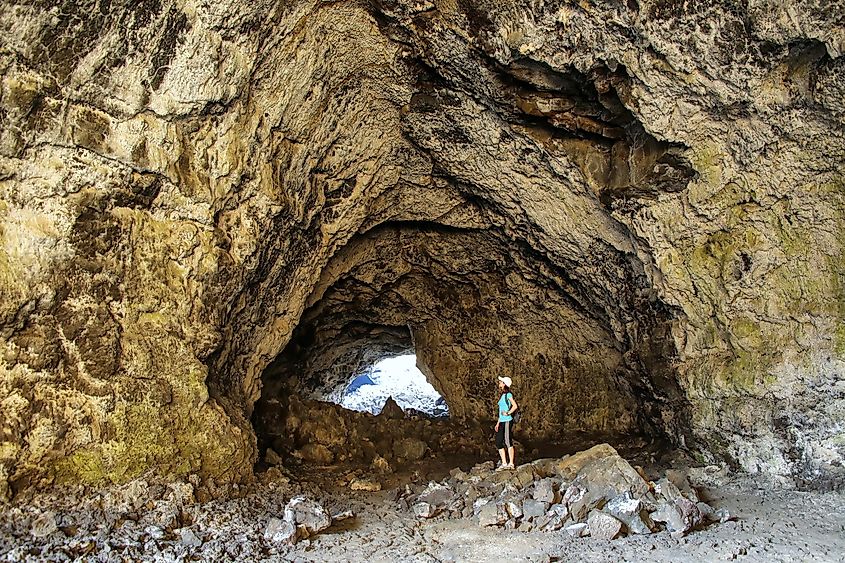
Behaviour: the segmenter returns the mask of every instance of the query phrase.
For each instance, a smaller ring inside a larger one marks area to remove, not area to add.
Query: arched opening
[[[367,367],[359,374],[355,375],[340,397],[339,404],[345,408],[361,412],[368,412],[374,415],[380,414],[388,400],[392,398],[405,413],[419,414],[433,418],[448,418],[449,410],[445,400],[431,384],[417,367],[415,354],[404,354],[385,358]]]

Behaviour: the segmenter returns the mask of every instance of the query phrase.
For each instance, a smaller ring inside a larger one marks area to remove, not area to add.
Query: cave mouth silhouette
[[[354,375],[337,402],[341,407],[361,412],[368,412],[375,415],[380,413],[388,399],[392,397],[402,410],[411,413],[421,413],[430,418],[449,418],[449,409],[445,400],[435,389],[416,365],[416,355],[412,353],[383,358]]]

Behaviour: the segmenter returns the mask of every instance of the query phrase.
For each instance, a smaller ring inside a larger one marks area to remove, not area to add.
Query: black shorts
[[[512,427],[513,425],[512,420],[498,423],[499,430],[496,434],[496,443],[497,449],[501,449],[513,447],[512,434]]]

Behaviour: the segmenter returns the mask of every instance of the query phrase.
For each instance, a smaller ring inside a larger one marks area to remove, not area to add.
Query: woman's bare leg
[[[515,467],[514,456],[515,455],[514,448],[514,447],[512,446],[508,448],[508,453],[510,461],[510,464]],[[505,456],[502,453],[503,457]]]
[[[506,451],[504,448],[498,450],[501,460],[502,465],[503,465],[507,464],[506,455]]]

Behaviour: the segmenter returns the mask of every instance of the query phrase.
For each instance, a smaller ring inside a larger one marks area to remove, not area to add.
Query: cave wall
[[[451,419],[488,422],[494,419],[498,375],[512,376],[526,418],[521,433],[525,439],[560,440],[564,432],[587,432],[609,435],[641,432],[647,418],[644,406],[632,389],[634,375],[626,373],[622,353],[604,326],[568,301],[559,284],[565,283],[548,267],[526,259],[518,247],[511,248],[482,229],[462,230],[418,224],[388,224],[355,238],[338,253],[326,269],[327,275],[316,288],[326,287],[303,316],[289,347],[264,376],[264,397],[293,394],[332,400],[365,365],[355,363],[342,370],[336,354],[346,350],[395,356],[388,344],[399,344],[414,351],[421,370],[449,405]],[[296,377],[296,386],[284,385]]]
[[[564,318],[587,319],[577,347],[596,333],[605,353],[575,363],[597,408],[611,388],[626,422],[647,423],[713,459],[726,459],[747,470],[812,484],[840,479],[845,403],[842,276],[845,10],[828,2],[534,2],[440,2],[110,1],[16,2],[0,2],[0,401],[0,499],[22,488],[60,482],[120,482],[151,468],[163,474],[199,473],[227,484],[249,478],[257,447],[249,421],[265,368],[285,350],[307,311],[359,315],[354,308],[331,306],[338,252],[382,223],[409,221],[484,231],[528,264],[519,270],[558,280],[550,296]],[[487,361],[458,362],[476,356],[456,330],[457,319],[429,318],[436,302],[393,308],[399,322],[411,324],[420,357],[441,387],[458,397],[516,357],[530,362],[553,341],[555,323],[538,314],[541,331],[516,330],[505,321],[524,291],[538,296],[536,283],[507,285],[507,277],[486,294],[464,293],[466,311],[484,305],[473,331],[503,347]]]

